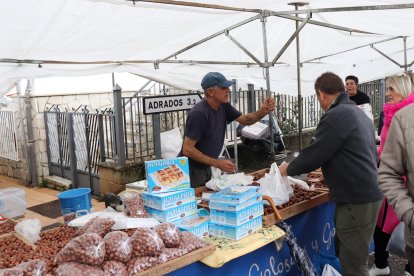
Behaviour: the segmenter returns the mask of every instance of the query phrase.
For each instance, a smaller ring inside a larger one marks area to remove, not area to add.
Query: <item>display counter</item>
[[[283,242],[283,248],[278,252],[274,243],[268,244],[252,252],[228,262],[217,268],[213,268],[206,265],[201,262],[196,262],[173,272],[167,275],[267,275],[290,275],[295,276],[300,275],[296,265],[286,242]],[[291,225],[293,232],[297,239],[299,245],[306,250],[311,259],[318,251],[323,254],[334,255],[334,237],[335,233],[334,220],[335,203],[327,202],[301,213],[286,220],[287,224]]]

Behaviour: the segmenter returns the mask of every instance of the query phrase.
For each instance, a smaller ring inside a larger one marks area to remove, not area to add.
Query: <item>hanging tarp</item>
[[[266,88],[263,68],[256,63],[264,63],[264,48],[261,18],[266,20],[267,44],[270,62],[276,62],[270,69],[270,85],[273,91],[289,94],[296,94],[297,85],[296,74],[296,52],[295,43],[291,43],[279,58],[275,58],[295,31],[294,7],[286,4],[291,1],[255,0],[218,0],[192,1],[199,4],[235,7],[239,9],[208,8],[150,3],[145,1],[103,0],[1,0],[0,8],[0,95],[4,94],[18,79],[63,76],[82,76],[115,72],[129,72],[180,88],[195,90],[200,89],[200,80],[207,71],[221,71],[229,78],[238,79],[239,86],[245,88],[249,82],[258,87]],[[409,69],[413,60],[414,30],[410,23],[414,15],[414,4],[409,1],[357,1],[333,0],[329,1],[315,0],[298,9],[312,12],[298,14],[301,18],[309,20],[300,32],[302,95],[313,93],[313,82],[318,75],[329,70],[344,76],[348,74],[358,75],[363,82],[406,70],[401,65],[407,63]],[[407,36],[405,43],[406,54],[404,56],[404,40],[401,36]],[[242,45],[249,55],[236,44]]]

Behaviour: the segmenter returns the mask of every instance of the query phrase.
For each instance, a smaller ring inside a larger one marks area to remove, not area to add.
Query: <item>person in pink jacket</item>
[[[390,125],[395,113],[406,106],[414,103],[414,99],[413,82],[410,74],[404,74],[399,76],[395,75],[386,79],[386,95],[387,101],[384,105],[383,109],[384,115],[384,124],[381,132],[380,141],[378,152],[379,159],[381,160],[381,154],[384,147]],[[390,270],[388,264],[388,258],[389,254],[386,249],[387,245],[392,233],[400,221],[394,211],[385,198],[384,198],[378,217],[376,228],[374,234],[374,242],[375,248],[374,259],[374,265],[369,269],[370,276],[377,275],[390,275]],[[408,263],[405,269],[404,276],[411,275]]]

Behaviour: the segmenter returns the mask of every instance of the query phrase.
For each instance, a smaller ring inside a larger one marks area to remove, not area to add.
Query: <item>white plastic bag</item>
[[[305,181],[288,176],[287,179],[290,186],[297,186],[303,189],[308,190],[311,188],[309,186]]]
[[[322,274],[322,276],[341,276],[341,274],[330,265],[328,264],[327,263],[324,267]]]
[[[282,177],[276,163],[273,163],[268,174],[267,174],[262,178],[257,181],[260,183],[260,190],[263,195],[270,196],[273,200],[276,206],[281,205],[289,201],[289,197],[293,196],[293,191],[292,187],[288,183],[287,177]]]
[[[163,131],[160,135],[161,145],[161,155],[163,159],[167,159],[176,158],[180,151],[181,150],[183,141],[181,133],[179,128],[178,127],[171,130],[164,132]]]
[[[388,251],[403,258],[407,258],[405,256],[405,247],[406,245],[404,232],[405,224],[402,220],[394,230],[387,245],[387,251]]]
[[[373,123],[374,121],[374,116],[373,118],[372,108],[370,104],[366,103],[367,104],[362,104],[357,106],[362,109],[367,116],[372,120]]]
[[[15,227],[15,231],[24,237],[28,240],[33,243],[35,243],[40,240],[40,232],[42,227],[39,219],[25,219],[17,224]]]
[[[206,187],[213,190],[218,191],[224,190],[223,189],[233,185],[249,185],[251,184],[253,180],[253,176],[247,175],[243,173],[238,173],[234,174],[224,174],[217,178],[213,178],[206,183]]]

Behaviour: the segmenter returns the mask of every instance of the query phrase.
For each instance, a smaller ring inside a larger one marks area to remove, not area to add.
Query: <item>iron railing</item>
[[[16,131],[14,113],[11,111],[0,111],[0,156],[5,158],[17,161],[18,159],[18,146],[16,136]]]

